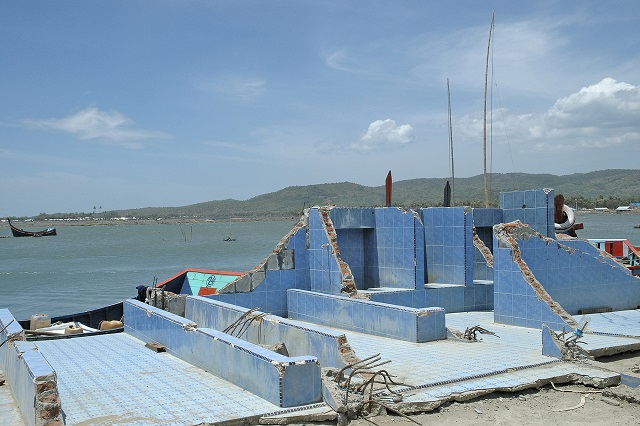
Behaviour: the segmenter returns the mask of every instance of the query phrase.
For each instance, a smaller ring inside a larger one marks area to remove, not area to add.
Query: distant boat
[[[53,236],[57,235],[56,229],[51,227],[46,229],[47,230],[33,232],[20,229],[16,227],[11,223],[9,219],[7,219],[11,228],[12,233],[14,237],[27,237],[29,236],[34,237],[49,236]]]
[[[223,238],[223,241],[227,242],[230,241],[236,241],[236,239],[231,237],[232,236],[228,235]]]

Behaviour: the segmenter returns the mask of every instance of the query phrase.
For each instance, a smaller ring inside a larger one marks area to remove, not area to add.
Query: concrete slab
[[[393,390],[404,395],[401,404],[393,404],[404,412],[430,411],[453,398],[469,398],[499,390],[519,390],[543,385],[552,381],[557,383],[577,381],[600,387],[617,384],[621,378],[619,374],[580,363],[564,362],[541,354],[541,330],[493,323],[493,314],[488,312],[446,314],[447,326],[463,331],[468,327],[479,325],[498,336],[481,335],[478,342],[470,342],[450,339],[443,341],[420,343],[401,341],[349,331],[344,331],[352,348],[360,359],[380,353],[381,359],[393,361],[383,367],[402,385],[392,386]],[[378,395],[384,399],[385,391],[379,391]]]
[[[640,338],[640,310],[625,310],[612,312],[583,315],[578,315],[574,316],[579,323],[583,317],[588,317],[590,321],[586,329],[587,333],[596,333],[606,335],[635,337]]]
[[[157,353],[145,347],[143,342],[125,333],[100,336],[36,342],[39,350],[57,373],[59,389],[65,424],[121,423],[177,425],[221,422],[280,414],[289,412],[203,370],[189,364],[167,353]],[[319,408],[325,404],[315,404],[305,408]],[[295,407],[300,410],[306,407]]]

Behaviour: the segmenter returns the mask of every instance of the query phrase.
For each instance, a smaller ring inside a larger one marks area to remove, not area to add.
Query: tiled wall
[[[493,208],[472,208],[473,221],[473,225],[478,236],[489,250],[493,253],[493,225],[503,222],[502,210]],[[493,281],[493,268],[487,265],[486,260],[477,248],[473,250],[473,280]]]
[[[265,280],[254,290],[249,292],[218,294],[205,297],[223,302],[248,308],[258,308],[262,311],[276,315],[283,316],[287,316],[286,293],[286,289],[295,288],[300,283],[309,282],[306,280],[307,272],[305,269],[294,269],[292,270],[267,270],[265,276]]]
[[[555,238],[554,209],[554,191],[549,189],[540,189],[534,190],[504,192],[500,194],[500,206],[503,211],[503,221],[506,223],[518,220],[529,225],[537,231],[546,236]]]
[[[474,249],[471,216],[466,212],[464,207],[452,207],[450,208],[430,208],[421,210],[424,224],[424,234],[426,261],[427,283],[438,283],[468,285],[473,285],[473,255]]]
[[[367,282],[365,278],[365,266],[372,262],[377,264],[377,259],[365,259],[365,235],[374,232],[370,229],[359,229],[337,229],[337,240],[341,255],[343,260],[348,263],[354,278],[357,289],[365,289]]]
[[[320,367],[315,357],[285,357],[240,339],[210,328],[200,328],[189,330],[190,321],[183,318],[134,300],[126,300],[124,304],[125,331],[145,342],[154,341],[166,346],[168,352],[190,363],[206,370],[257,395],[274,404],[284,407],[291,407],[319,402],[322,398],[321,390]]]
[[[309,212],[309,238],[308,259],[310,282],[310,290],[326,293],[340,293],[342,286],[342,277],[332,245],[330,242],[318,209],[313,208]]]
[[[331,212],[331,217],[336,229],[341,256],[349,265],[355,280],[357,289],[388,287],[416,289],[416,276],[423,277],[423,244],[422,225],[412,212],[394,208],[356,209],[334,208]]]
[[[422,285],[423,268],[422,263],[423,255],[422,246],[417,240],[417,235],[422,233],[422,224],[415,216],[413,211],[407,211],[397,208],[375,208],[376,234],[376,247],[367,246],[365,250],[376,250],[373,254],[365,251],[365,258],[377,257],[377,275],[376,284],[367,287],[404,288],[415,289],[417,285],[416,275],[421,274],[417,284]]]
[[[441,307],[448,313],[468,311],[483,311],[493,309],[493,285],[456,286],[420,289],[412,291],[401,291],[393,292],[389,291],[371,293],[370,300],[377,302],[410,307],[418,309],[430,307]]]
[[[331,214],[331,219],[336,230],[345,229],[371,229],[376,226],[375,213],[375,208],[343,208],[337,207],[332,209]]]
[[[207,296],[216,300],[248,308],[258,308],[262,311],[280,316],[287,316],[286,295],[286,290],[291,288],[310,289],[308,258],[306,243],[306,233],[304,228],[300,228],[289,238],[287,249],[293,252],[294,269],[265,269],[264,279],[256,286],[249,289],[235,288],[236,293],[225,293]]]
[[[524,270],[523,268],[531,269],[529,263],[526,258],[532,259],[527,253],[531,247],[528,242],[535,244],[534,240],[542,241],[535,237],[530,237],[524,245],[522,240],[515,240],[515,250],[519,248],[522,258],[526,264],[520,265],[514,260],[514,247],[505,243],[498,244],[498,239],[494,239],[494,322],[540,329],[544,323],[555,330],[560,330],[564,327],[570,329],[571,325],[553,308],[554,304],[552,299],[544,300],[545,294],[547,283],[544,276],[529,277],[530,281],[536,279],[535,285],[542,285],[541,289],[537,292],[525,277],[534,270]],[[553,253],[540,250],[539,255],[551,254],[553,259]]]
[[[445,311],[441,308],[428,308],[418,309],[403,307],[334,295],[316,293],[298,290],[289,290],[287,293],[290,318],[380,336],[416,342],[423,342],[437,340],[446,338],[445,319]]]
[[[562,359],[562,352],[558,344],[552,336],[553,331],[547,326],[542,326],[542,354],[544,355]]]
[[[507,249],[499,249],[496,259],[496,278],[494,282],[495,289],[494,296],[494,321],[499,323],[540,329],[543,323],[556,330],[560,330],[564,327],[570,329],[569,325],[543,301],[539,300],[536,294],[522,276],[521,271],[497,269],[504,267],[504,263],[510,261],[504,257],[510,257]]]
[[[290,356],[302,356],[309,355],[317,357],[321,366],[341,368],[345,365],[342,356],[341,347],[346,340],[345,335],[326,328],[310,325],[302,325],[294,321],[275,316],[267,315],[258,320],[251,321],[249,326],[244,327],[240,324],[236,329],[237,333],[244,329],[241,335],[233,334],[253,344],[270,345],[278,343],[284,343]],[[186,307],[186,317],[195,322],[201,327],[211,328],[221,331],[228,327],[249,310],[202,297],[188,297]]]
[[[40,352],[34,343],[21,340],[17,340],[13,342],[6,342],[0,348],[0,366],[9,385],[25,422],[29,426],[43,426],[50,421],[62,425],[62,420],[56,373]],[[22,332],[22,328],[15,319],[8,309],[0,309],[0,330],[5,329],[0,335],[0,343],[5,342],[10,335]],[[2,423],[2,414],[0,414],[0,423]]]
[[[601,257],[596,249],[586,241],[576,240],[559,241],[550,244],[538,238],[531,238],[525,241],[519,241],[523,259],[547,291],[569,314],[576,315],[582,309],[610,308],[616,310],[637,309],[640,304],[640,279],[632,276],[626,268],[614,262],[609,257]]]

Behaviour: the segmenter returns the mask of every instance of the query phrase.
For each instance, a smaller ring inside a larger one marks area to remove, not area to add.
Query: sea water
[[[0,238],[0,308],[8,308],[17,319],[27,319],[38,312],[52,316],[85,311],[113,303],[136,295],[136,285],[152,285],[156,279],[162,281],[187,268],[211,269],[240,272],[250,270],[269,255],[283,236],[293,227],[294,221],[256,222],[118,225],[112,226],[59,226],[57,236],[37,238]],[[614,214],[598,213],[578,214],[575,221],[584,223],[584,229],[577,232],[581,238],[624,238],[640,247],[640,228],[640,215],[633,213]],[[222,241],[227,234],[237,240],[228,242]]]
[[[295,221],[259,221],[253,222],[175,224],[159,224],[76,226],[57,226],[57,236],[10,238],[0,238],[0,308],[8,308],[16,319],[27,319],[38,312],[52,316],[85,311],[117,302],[136,295],[136,285],[152,286],[155,280],[162,281],[187,268],[211,269],[242,272],[252,269],[270,254],[279,242],[294,226]],[[10,235],[8,224],[5,232],[0,231],[0,235]],[[222,241],[228,234],[236,241]]]

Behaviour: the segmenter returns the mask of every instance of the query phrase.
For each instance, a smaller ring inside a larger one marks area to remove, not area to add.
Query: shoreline
[[[11,221],[15,227],[29,231],[36,231],[45,229],[49,227],[84,226],[107,226],[130,225],[143,225],[160,224],[167,225],[184,224],[207,223],[222,223],[253,222],[276,221],[297,221],[299,218],[289,217],[240,218],[222,219],[186,218],[160,219],[140,219],[136,218],[126,219],[58,219],[23,221]],[[0,222],[0,229],[4,228],[10,232],[9,222],[5,219]]]

